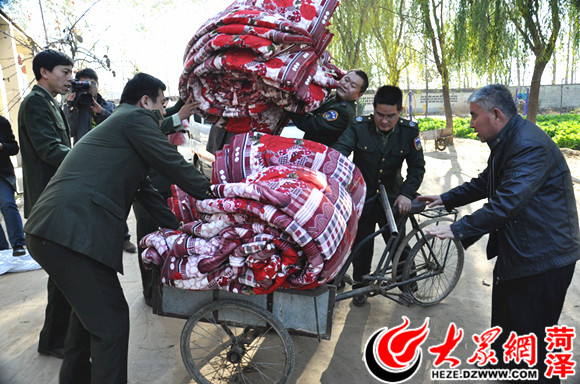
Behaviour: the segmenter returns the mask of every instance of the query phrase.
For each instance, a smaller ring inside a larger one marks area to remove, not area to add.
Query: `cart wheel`
[[[435,145],[436,149],[440,151],[444,151],[445,150],[447,146],[446,139],[444,138],[439,138],[435,140]]]
[[[183,328],[180,345],[182,358],[188,372],[198,383],[286,383],[294,365],[295,354],[291,338],[286,328],[273,314],[253,304],[239,300],[217,300],[203,307],[190,317]]]
[[[426,234],[412,249],[406,261],[403,273],[404,280],[431,275],[415,282],[409,283],[404,286],[405,291],[411,295],[416,303],[422,306],[430,306],[438,303],[448,295],[453,289],[459,280],[462,270],[464,258],[464,251],[462,246],[456,239],[440,239]]]

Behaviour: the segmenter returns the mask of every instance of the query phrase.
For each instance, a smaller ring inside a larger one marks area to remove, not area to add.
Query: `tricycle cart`
[[[353,249],[344,266],[332,283],[308,290],[278,290],[266,295],[243,295],[221,290],[189,291],[159,284],[159,270],[154,268],[153,312],[159,315],[188,319],[181,334],[180,348],[183,361],[190,375],[199,383],[286,383],[294,366],[295,354],[290,334],[303,335],[330,340],[335,301],[353,298],[354,305],[363,305],[369,296],[381,295],[404,305],[414,303],[425,306],[436,304],[449,294],[459,279],[463,264],[463,247],[456,240],[441,240],[425,234],[423,230],[426,226],[455,221],[458,212],[448,213],[440,209],[425,209],[425,205],[414,202],[411,213],[395,221],[383,186],[379,198],[388,222]],[[364,282],[351,290],[337,293],[353,258],[364,243],[385,232],[388,236],[388,241],[375,271],[364,277]],[[409,222],[410,229],[405,237],[398,236]],[[427,218],[421,224],[415,216]],[[390,292],[397,287],[401,293]]]
[[[424,140],[434,140],[435,144],[435,148],[440,151],[444,151],[446,149],[449,139],[453,137],[453,129],[443,128],[445,129],[432,130],[424,131],[420,132],[421,138]]]

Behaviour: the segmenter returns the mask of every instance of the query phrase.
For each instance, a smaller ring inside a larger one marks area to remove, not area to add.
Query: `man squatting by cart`
[[[580,258],[580,242],[578,218],[570,170],[561,151],[551,138],[536,125],[518,115],[510,91],[503,85],[493,84],[479,89],[469,97],[471,124],[481,141],[487,143],[491,150],[486,169],[475,178],[441,195],[419,196],[419,200],[429,202],[430,206],[443,205],[448,210],[487,198],[482,208],[450,225],[442,225],[425,229],[430,234],[443,239],[456,238],[467,248],[488,232],[487,259],[497,258],[493,272],[491,315],[491,327],[502,327],[502,332],[493,344],[500,366],[504,366],[503,346],[512,331],[521,336],[533,333],[537,338],[537,358],[540,377],[539,383],[559,383],[558,376],[549,380],[544,376],[546,355],[545,328],[557,325],[568,289],[574,273],[576,261]]]

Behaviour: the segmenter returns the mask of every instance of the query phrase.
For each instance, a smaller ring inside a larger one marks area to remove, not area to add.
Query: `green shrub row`
[[[547,133],[557,144],[561,148],[568,148],[580,150],[580,114],[564,114],[560,115],[538,115],[537,120],[537,125]],[[454,137],[462,138],[477,139],[474,130],[469,127],[470,123],[470,118],[453,117]],[[434,130],[445,128],[445,120],[438,118],[419,118],[418,121],[421,131]]]

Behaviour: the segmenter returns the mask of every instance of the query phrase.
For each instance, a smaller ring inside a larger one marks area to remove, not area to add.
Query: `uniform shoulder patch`
[[[414,140],[414,146],[417,151],[421,150],[422,149],[422,145],[420,136],[417,136]]]
[[[371,116],[364,116],[360,115],[353,118],[353,122],[355,123],[368,122],[371,120]]]
[[[322,116],[325,120],[330,121],[336,121],[339,115],[337,111],[335,110],[330,110],[322,114]]]
[[[404,127],[411,128],[417,130],[419,128],[417,123],[406,119],[402,119],[402,117],[399,121],[399,124]]]

